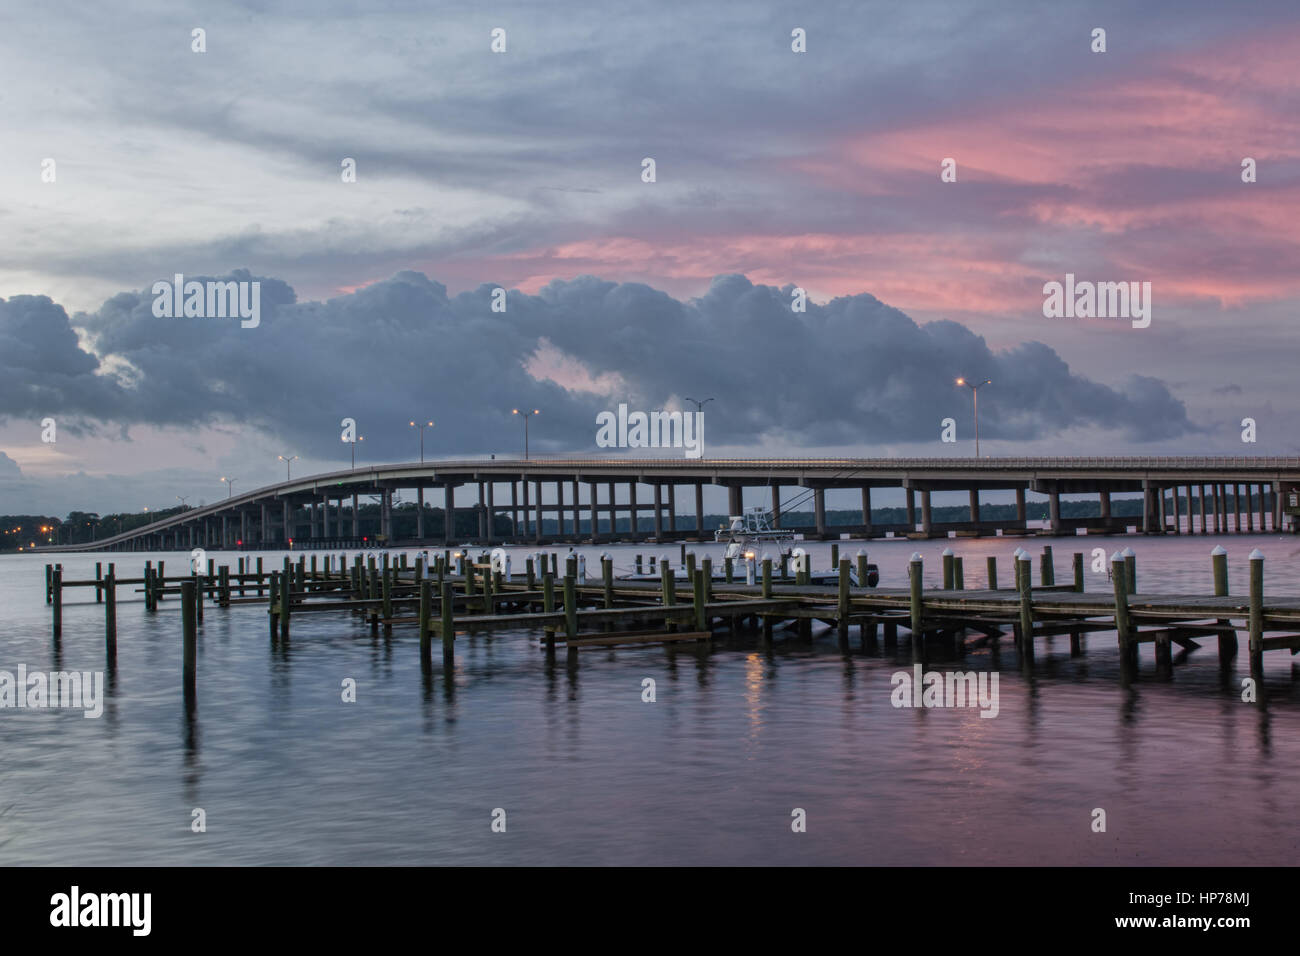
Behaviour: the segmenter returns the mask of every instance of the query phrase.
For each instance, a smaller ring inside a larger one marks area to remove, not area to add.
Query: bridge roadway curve
[[[684,486],[694,492],[694,515],[701,513],[704,485],[728,487],[730,513],[739,514],[744,488],[769,488],[772,520],[779,523],[781,511],[812,504],[815,520],[805,537],[880,536],[890,532],[920,537],[1026,531],[1025,492],[1049,497],[1048,533],[1122,532],[1132,525],[1146,533],[1193,532],[1198,517],[1202,532],[1248,528],[1283,527],[1284,508],[1297,504],[1293,495],[1300,486],[1300,457],[1170,457],[816,458],[696,459],[588,458],[456,460],[376,465],[297,478],[222,499],[89,544],[46,546],[41,551],[135,550],[244,547],[328,547],[378,543],[425,545],[426,490],[439,490],[443,506],[478,514],[476,542],[487,543],[502,539],[543,543],[612,540],[618,517],[652,515],[654,530],[619,531],[618,538],[668,540],[699,537],[693,517],[688,528],[677,528],[676,492]],[[861,493],[862,521],[852,525],[828,526],[825,517],[826,489],[857,489]],[[871,493],[879,487],[904,490],[907,521],[888,525],[871,522]],[[416,536],[398,543],[392,536],[393,495],[414,490],[418,503]],[[969,492],[969,520],[939,523],[931,518],[931,492]],[[991,490],[1015,491],[1015,519],[981,520],[979,493]],[[1062,518],[1060,495],[1096,494],[1100,501],[1098,516]],[[1144,493],[1143,515],[1139,518],[1110,515],[1111,493]],[[379,527],[363,536],[358,508],[360,496],[379,497]],[[444,545],[465,539],[454,521],[440,521]],[[471,505],[456,500],[455,489],[477,485],[478,497]],[[542,518],[552,518],[559,533],[543,533]],[[509,533],[497,531],[500,521],[508,521]],[[782,488],[795,491],[783,502]],[[584,512],[589,522],[579,531]]]

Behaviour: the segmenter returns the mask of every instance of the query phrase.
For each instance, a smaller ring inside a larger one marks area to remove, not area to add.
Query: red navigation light
[[[237,539],[237,547],[242,547],[242,539]]]

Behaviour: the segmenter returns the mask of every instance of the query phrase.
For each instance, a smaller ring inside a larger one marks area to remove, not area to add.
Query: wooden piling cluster
[[[839,559],[835,584],[809,584],[807,564],[778,582],[772,558],[763,558],[758,572],[739,577],[725,564],[722,582],[714,582],[711,558],[686,554],[682,577],[665,561],[658,562],[659,579],[615,580],[613,559],[602,554],[596,576],[572,553],[561,568],[554,554],[539,562],[527,557],[522,574],[508,574],[483,554],[476,558],[447,551],[407,563],[406,557],[326,555],[323,561],[285,558],[280,569],[267,572],[241,559],[236,570],[212,565],[168,578],[164,564],[147,562],[140,578],[117,578],[115,564],[97,565],[94,580],[64,580],[62,565],[46,565],[46,595],[56,642],[62,635],[65,590],[89,587],[104,608],[106,658],[116,659],[118,588],[123,585],[141,594],[146,614],[156,614],[169,597],[180,594],[183,684],[188,702],[197,695],[197,651],[204,606],[265,605],[272,643],[290,640],[292,619],[303,613],[344,612],[388,636],[396,625],[415,625],[422,666],[431,667],[434,638],[441,643],[444,669],[454,669],[456,635],[531,630],[548,656],[563,642],[572,664],[580,647],[710,641],[719,625],[732,631],[751,626],[769,643],[777,626],[793,627],[800,640],[811,641],[813,622],[827,623],[846,648],[851,625],[858,624],[863,646],[874,646],[882,626],[886,650],[896,647],[899,623],[909,630],[913,657],[923,661],[936,639],[963,653],[969,631],[980,633],[974,644],[993,642],[1010,631],[1025,668],[1034,664],[1037,643],[1068,632],[1072,656],[1083,653],[1083,633],[1113,629],[1125,675],[1136,674],[1140,644],[1153,643],[1157,675],[1172,674],[1174,643],[1188,653],[1198,648],[1195,637],[1218,636],[1220,660],[1228,662],[1236,655],[1238,630],[1247,632],[1251,675],[1262,676],[1264,650],[1283,649],[1300,654],[1300,597],[1264,599],[1264,556],[1256,550],[1249,557],[1249,593],[1245,600],[1228,596],[1226,551],[1217,546],[1211,554],[1212,595],[1138,595],[1137,557],[1129,547],[1110,556],[1110,591],[1084,592],[1084,555],[1073,554],[1071,583],[1058,585],[1050,546],[1039,555],[1038,584],[1033,583],[1033,556],[1019,548],[1013,557],[1012,587],[1000,589],[996,557],[987,558],[987,587],[968,587],[961,559],[946,549],[941,557],[940,586],[927,588],[921,553],[911,555],[906,588],[853,587],[850,559]],[[865,553],[858,553],[858,579],[864,580]]]

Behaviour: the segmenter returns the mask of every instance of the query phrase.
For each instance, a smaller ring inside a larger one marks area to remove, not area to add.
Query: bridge
[[[974,535],[1027,532],[1025,493],[1048,496],[1047,534],[1106,533],[1193,533],[1199,517],[1201,534],[1244,530],[1282,530],[1300,487],[1300,457],[1118,457],[726,459],[645,459],[625,458],[461,460],[371,466],[292,479],[186,511],[93,543],[41,547],[41,551],[230,549],[355,547],[367,544],[418,546],[434,543],[425,531],[438,528],[444,547],[472,538],[476,544],[686,540],[712,536],[699,524],[705,485],[726,487],[731,514],[740,514],[745,489],[769,489],[773,524],[779,527],[783,509],[812,504],[814,526],[800,529],[809,538]],[[854,524],[827,525],[825,494],[833,488],[859,491],[862,519]],[[906,505],[904,523],[873,523],[872,492],[879,489],[902,489]],[[966,521],[934,521],[931,494],[965,491],[970,498]],[[414,537],[393,538],[394,499],[413,491],[417,502]],[[1015,517],[994,520],[981,517],[980,493],[989,491],[1014,492]],[[1062,517],[1061,496],[1096,495],[1099,503],[1095,517]],[[1135,518],[1111,514],[1111,495],[1142,493],[1142,516]],[[683,490],[695,496],[689,527],[680,527],[676,496]],[[377,520],[361,516],[360,497],[379,499]],[[653,529],[637,527],[649,513]],[[425,503],[431,491],[441,512]],[[630,530],[619,529],[619,516],[628,519]],[[543,534],[547,517],[557,531]]]

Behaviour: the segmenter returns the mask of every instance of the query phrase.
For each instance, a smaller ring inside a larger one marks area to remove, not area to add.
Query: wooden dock
[[[1247,636],[1252,678],[1260,678],[1264,651],[1300,652],[1300,596],[1264,598],[1262,554],[1250,555],[1250,589],[1245,596],[1228,595],[1226,553],[1217,547],[1211,556],[1212,595],[1142,593],[1137,590],[1136,559],[1130,550],[1111,558],[1109,593],[1083,591],[1083,554],[1073,554],[1073,582],[1057,585],[1050,545],[1043,550],[1036,585],[1030,555],[1018,549],[1013,562],[1013,587],[999,588],[996,558],[988,557],[987,580],[993,587],[966,590],[961,559],[944,552],[941,587],[924,587],[920,554],[910,560],[907,587],[851,587],[850,561],[838,561],[839,585],[810,584],[805,570],[792,579],[766,559],[753,585],[715,575],[707,557],[699,564],[688,554],[684,577],[662,562],[660,580],[615,580],[612,558],[602,558],[599,577],[579,581],[577,557],[569,555],[562,569],[553,554],[537,568],[529,556],[523,573],[508,577],[483,554],[478,562],[452,561],[450,552],[433,555],[431,568],[419,557],[409,566],[406,555],[361,558],[302,556],[273,571],[240,559],[235,569],[213,565],[168,577],[162,563],[147,562],[139,578],[117,578],[114,564],[96,566],[95,579],[64,580],[61,565],[46,565],[46,592],[55,640],[61,636],[65,591],[90,588],[105,611],[106,654],[111,662],[116,653],[118,589],[142,595],[146,615],[180,595],[187,694],[191,690],[192,648],[205,607],[266,606],[271,642],[288,640],[295,615],[329,613],[360,617],[373,633],[414,626],[423,666],[432,666],[432,640],[441,642],[445,667],[452,667],[457,634],[516,632],[536,641],[550,655],[563,643],[571,659],[581,648],[710,641],[719,626],[734,631],[751,628],[769,643],[776,627],[792,627],[799,640],[813,640],[812,623],[823,622],[845,645],[854,626],[863,646],[896,645],[900,626],[908,633],[914,658],[923,662],[937,641],[956,652],[1009,637],[1019,650],[1023,667],[1033,668],[1037,647],[1055,636],[1069,634],[1071,655],[1083,653],[1082,634],[1113,630],[1125,677],[1137,676],[1139,645],[1154,644],[1156,673],[1172,673],[1172,644],[1189,653],[1202,647],[1196,639],[1217,638],[1219,659],[1226,662],[1236,655],[1239,632]]]

